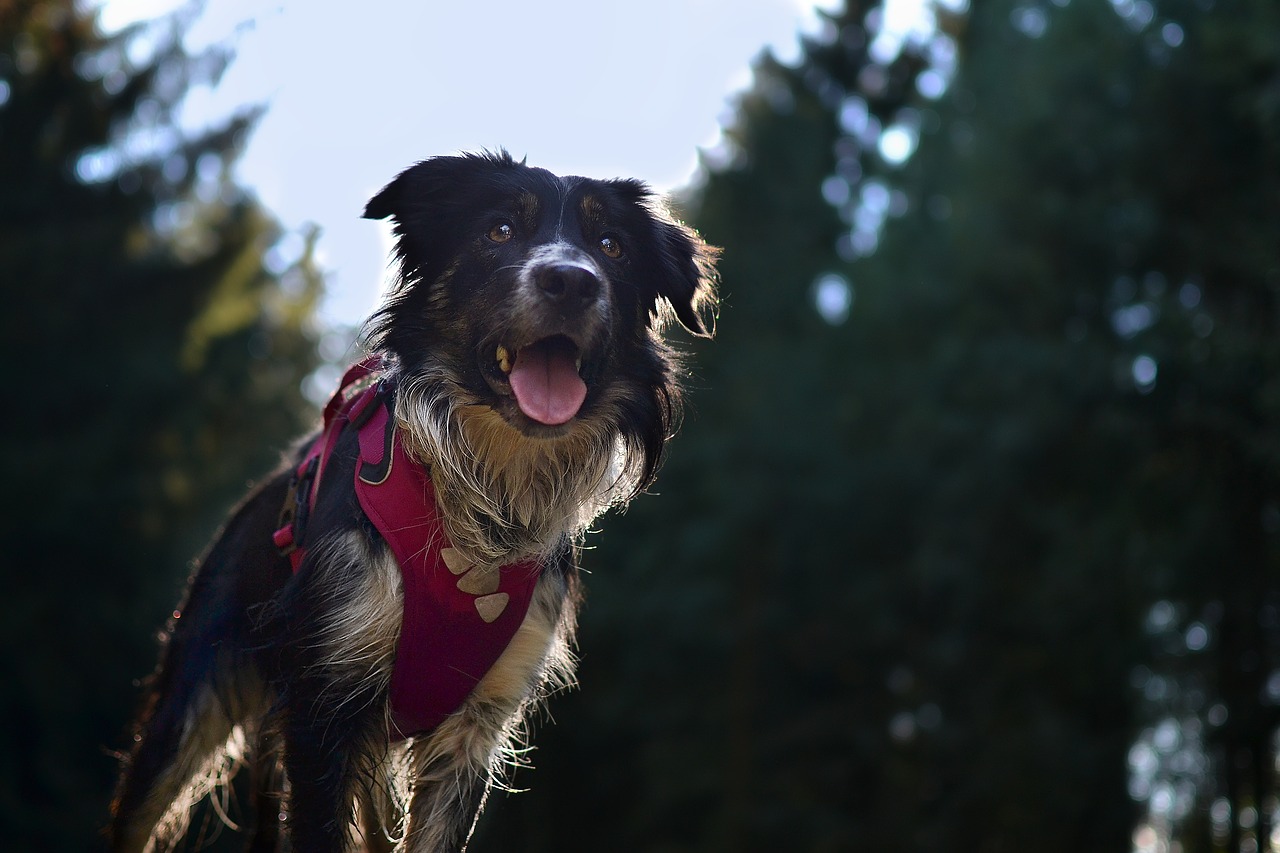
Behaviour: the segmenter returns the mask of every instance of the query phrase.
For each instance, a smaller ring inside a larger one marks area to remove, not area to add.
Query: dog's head
[[[392,219],[400,281],[370,324],[372,345],[393,356],[408,381],[431,387],[431,403],[455,412],[485,407],[528,441],[554,441],[587,432],[621,438],[644,454],[639,487],[651,480],[678,401],[673,359],[660,334],[673,318],[695,335],[709,335],[705,312],[713,303],[713,250],[666,212],[643,183],[632,180],[600,180],[558,176],[499,154],[431,158],[404,171],[366,205],[366,218]]]

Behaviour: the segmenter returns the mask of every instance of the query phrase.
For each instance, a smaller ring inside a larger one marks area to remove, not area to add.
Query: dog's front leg
[[[367,770],[367,745],[372,728],[366,724],[362,732],[359,721],[336,719],[323,723],[315,720],[291,721],[285,725],[285,763],[290,782],[288,825],[293,850],[311,853],[343,853],[352,847],[354,803],[360,782]]]
[[[567,647],[572,613],[565,613],[567,589],[563,573],[544,574],[537,587],[527,615],[505,651],[472,692],[462,707],[428,736],[415,740],[411,747],[412,795],[404,850],[408,853],[456,853],[464,849],[506,750],[510,750],[521,735],[524,714],[533,699],[548,683],[554,686],[572,681],[572,659]]]
[[[289,782],[288,827],[293,850],[308,853],[341,853],[351,848],[355,802],[368,783],[386,750],[387,734],[383,700],[384,688],[379,685],[337,681],[304,672],[296,675],[286,693],[286,709],[281,723],[285,745],[285,766]]]
[[[412,751],[412,795],[405,853],[456,853],[463,850],[488,791],[500,757],[499,753],[509,735],[509,728],[515,724],[519,708],[469,700],[462,710],[444,723],[429,737],[414,743]]]
[[[339,853],[350,848],[355,800],[386,756],[388,733],[385,698],[395,654],[403,605],[399,569],[388,551],[356,531],[347,531],[316,546],[302,569],[283,609],[292,614],[290,636],[282,642],[283,677],[282,726],[285,743],[285,764],[290,786],[289,823],[292,848],[300,853]]]

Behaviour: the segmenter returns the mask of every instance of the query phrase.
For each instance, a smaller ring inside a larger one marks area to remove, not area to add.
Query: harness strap
[[[311,443],[294,473],[272,539],[281,553],[289,557],[293,571],[297,572],[305,555],[305,540],[307,523],[314,505],[317,488],[324,470],[346,423],[360,420],[379,393],[378,386],[367,387],[362,391],[353,390],[359,384],[383,368],[380,357],[369,357],[349,367],[342,378],[338,389],[328,402],[323,412],[322,431]]]
[[[371,357],[350,368],[325,409],[323,429],[307,449],[294,474],[273,540],[298,573],[307,550],[306,527],[324,471],[344,428],[356,428],[359,451],[353,486],[362,511],[382,536],[400,566],[404,607],[389,692],[393,736],[404,738],[432,731],[451,714],[455,713],[508,646],[525,617],[544,566],[534,559],[506,566],[472,565],[447,539],[427,468],[409,455],[402,444],[382,383],[360,384],[382,368],[381,360]]]

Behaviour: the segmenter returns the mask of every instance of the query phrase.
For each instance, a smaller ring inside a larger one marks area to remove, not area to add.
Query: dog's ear
[[[363,213],[363,219],[391,219],[403,223],[448,193],[455,192],[458,186],[486,174],[520,166],[506,150],[496,152],[435,157],[420,162],[400,173],[368,202]]]
[[[457,158],[436,158],[418,163],[400,173],[371,199],[364,208],[363,218],[379,220],[391,219],[394,242],[393,255],[401,280],[408,283],[429,274],[437,238],[435,223],[429,221],[432,209],[439,206]]]
[[[432,173],[437,176],[436,184],[453,165],[454,158],[435,158],[420,162],[406,169],[399,174],[368,201],[363,212],[363,218],[377,220],[392,218],[397,222],[403,222],[417,205],[413,204],[412,199],[430,186]]]
[[[394,254],[403,280],[410,281],[432,277],[440,265],[449,261],[443,252],[461,237],[456,232],[464,221],[457,208],[475,196],[476,192],[492,183],[495,174],[520,167],[505,150],[494,153],[468,154],[433,158],[419,162],[400,173],[366,204],[362,217],[370,219],[390,219],[395,240]]]
[[[660,249],[661,274],[658,297],[669,305],[680,325],[696,336],[710,338],[714,333],[716,297],[715,286],[717,278],[715,265],[721,250],[704,242],[693,229],[676,221],[665,218],[658,223],[658,242]]]
[[[404,173],[403,173],[377,193],[366,205],[361,218],[377,220],[385,219],[393,215],[399,207],[399,201]]]

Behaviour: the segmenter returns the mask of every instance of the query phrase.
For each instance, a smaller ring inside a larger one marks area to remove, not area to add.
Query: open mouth
[[[494,354],[494,365],[508,383],[520,411],[532,421],[549,426],[563,425],[577,415],[587,397],[587,386],[580,374],[582,359],[578,346],[566,335],[554,335],[517,348],[499,344]]]

